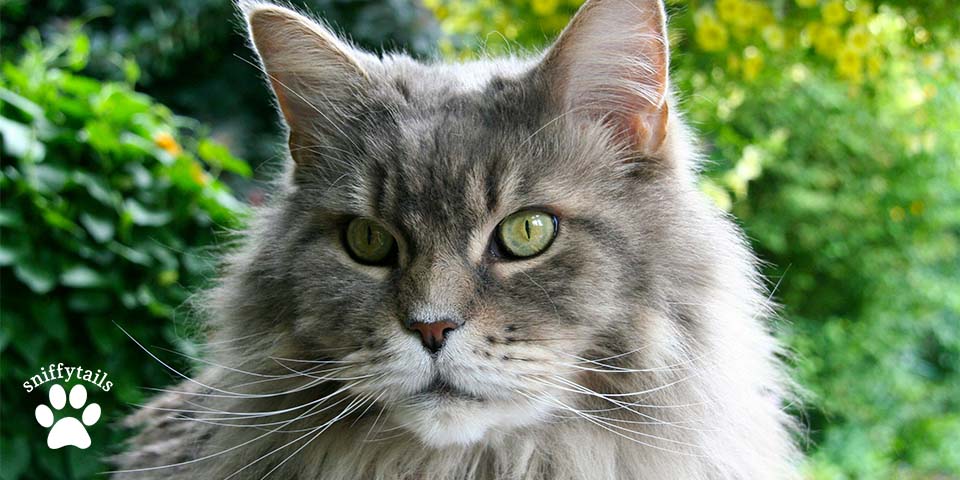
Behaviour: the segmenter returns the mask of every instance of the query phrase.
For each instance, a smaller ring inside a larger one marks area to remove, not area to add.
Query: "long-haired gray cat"
[[[282,6],[242,1],[250,35],[289,131],[290,168],[270,206],[260,211],[241,252],[232,257],[220,286],[209,295],[212,340],[202,370],[128,419],[141,430],[117,462],[126,477],[172,479],[262,478],[343,480],[510,479],[795,479],[797,456],[788,415],[782,411],[788,383],[777,360],[778,346],[765,327],[771,312],[754,260],[739,230],[697,190],[695,144],[671,100],[664,7],[659,0],[588,0],[552,47],[535,58],[427,65],[403,55],[376,56],[357,50],[314,21]]]

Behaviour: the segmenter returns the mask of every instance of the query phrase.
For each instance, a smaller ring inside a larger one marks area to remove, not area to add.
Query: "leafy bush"
[[[55,0],[40,2],[29,0],[5,0],[0,3],[0,16],[4,28],[0,29],[0,53],[9,55],[16,51],[19,39],[32,29],[38,28],[46,34],[61,32],[75,19],[83,21],[89,38],[90,64],[85,71],[97,78],[123,79],[122,71],[116,65],[125,65],[142,70],[137,83],[139,89],[157,98],[177,112],[211,124],[216,135],[257,166],[275,156],[278,137],[276,118],[267,89],[258,81],[256,69],[248,62],[252,59],[232,0],[171,0],[160,2],[145,0]],[[292,4],[319,15],[364,47],[375,50],[406,50],[418,56],[428,55],[435,51],[439,30],[431,13],[414,0],[297,0]],[[250,81],[238,82],[239,77]]]
[[[782,335],[796,353],[796,376],[811,394],[799,411],[809,427],[809,477],[820,479],[861,478],[940,478],[960,475],[960,274],[960,50],[954,3],[937,0],[928,2],[812,0],[770,1],[746,0],[670,1],[675,84],[691,121],[702,132],[709,159],[703,189],[738,216],[762,257],[774,264],[766,272],[777,285],[776,296],[783,304]],[[525,0],[502,2],[425,0],[440,19],[447,36],[440,45],[450,56],[474,56],[479,47],[498,52],[541,46],[562,28],[581,0]]]
[[[248,165],[208,138],[197,122],[178,116],[132,88],[132,82],[101,82],[77,73],[86,65],[88,38],[79,33],[60,37],[45,48],[33,37],[26,39],[26,52],[17,63],[4,62],[0,79],[0,132],[3,142],[0,188],[4,194],[0,215],[0,276],[3,292],[0,350],[2,354],[2,478],[87,478],[104,469],[99,460],[121,443],[122,433],[104,426],[122,417],[145,394],[137,387],[170,383],[170,378],[157,363],[149,362],[117,326],[121,326],[145,344],[190,351],[190,339],[170,320],[189,294],[211,274],[211,255],[202,250],[217,243],[216,230],[238,226],[246,209],[217,177],[221,172],[250,176]],[[108,371],[114,387],[108,392],[92,389],[90,399],[100,404],[105,417],[91,430],[94,445],[84,452],[75,448],[48,450],[31,412],[45,401],[50,383],[28,394],[19,385],[39,371],[37,366],[60,362]]]

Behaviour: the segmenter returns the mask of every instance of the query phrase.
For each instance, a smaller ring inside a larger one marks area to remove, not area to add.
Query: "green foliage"
[[[212,125],[215,136],[229,143],[255,166],[276,157],[279,135],[274,107],[255,67],[250,63],[253,59],[232,0],[119,0],[107,2],[100,0],[2,0],[0,4],[0,18],[4,22],[0,34],[0,54],[16,56],[21,36],[36,28],[46,35],[62,32],[70,19],[83,20],[88,38],[90,64],[85,71],[94,77],[118,80],[135,79],[139,89],[157,98],[179,114],[197,118]],[[359,45],[372,50],[405,50],[421,57],[435,51],[439,30],[431,14],[415,0],[299,0],[291,3],[299,8],[320,15],[338,30],[345,32]]]
[[[132,82],[101,82],[78,73],[87,63],[90,42],[86,36],[77,33],[59,37],[44,48],[34,36],[27,39],[24,53],[17,63],[3,62],[0,80],[0,135],[3,141],[0,187],[4,195],[0,216],[0,276],[3,286],[0,350],[3,356],[1,449],[2,478],[87,478],[104,469],[99,460],[122,444],[122,432],[101,425],[92,429],[93,447],[84,451],[72,448],[50,451],[32,413],[37,405],[45,402],[49,383],[29,394],[20,385],[45,365],[59,362],[108,371],[114,386],[109,392],[90,387],[91,400],[103,406],[102,424],[114,423],[145,396],[139,386],[169,384],[170,376],[156,363],[143,361],[145,355],[120,331],[119,324],[146,345],[193,351],[191,340],[170,320],[191,292],[212,274],[212,254],[202,251],[217,242],[215,231],[239,226],[246,209],[217,177],[223,172],[249,177],[249,166],[209,138],[195,121],[173,115],[170,110],[132,89]]]
[[[940,478],[960,475],[960,264],[960,32],[950,2],[901,2],[825,1],[691,0],[670,3],[674,82],[679,88],[682,107],[704,138],[708,160],[704,191],[738,216],[762,258],[773,263],[767,273],[777,285],[776,296],[783,304],[781,331],[794,352],[797,378],[810,395],[799,410],[810,430],[808,476],[819,479],[872,478]],[[542,46],[559,31],[581,1],[575,0],[452,1],[428,0],[448,37],[441,42],[448,56],[476,56],[480,47],[493,54]]]
[[[864,0],[686,0],[669,2],[674,78],[684,111],[703,135],[708,159],[704,190],[738,217],[769,267],[783,311],[783,336],[795,352],[796,376],[811,395],[798,410],[810,427],[808,477],[818,479],[887,478],[928,479],[960,476],[960,218],[960,42],[954,1]],[[138,386],[169,384],[173,380],[121,334],[114,321],[145,343],[192,353],[194,345],[174,321],[185,299],[209,277],[218,228],[238,226],[244,210],[217,177],[231,171],[233,184],[251,171],[194,121],[176,115],[133,88],[134,84],[182,113],[216,122],[217,135],[260,161],[275,155],[275,114],[262,87],[257,78],[228,0],[118,1],[77,0],[1,1],[0,135],[2,139],[0,243],[2,390],[1,478],[86,478],[103,467],[95,461],[123,441],[122,433],[97,425],[91,450],[48,450],[31,415],[47,389],[26,393],[18,386],[46,363],[92,361],[115,379],[115,390],[90,392],[107,416],[100,423],[114,422],[145,394]],[[457,58],[541,48],[560,31],[582,0],[423,0],[439,22],[441,52]],[[420,56],[432,52],[438,38],[437,23],[412,0],[310,0],[306,8],[321,14],[367,48],[404,48]],[[32,27],[56,39],[41,48]],[[75,35],[73,18],[81,18],[89,35]]]

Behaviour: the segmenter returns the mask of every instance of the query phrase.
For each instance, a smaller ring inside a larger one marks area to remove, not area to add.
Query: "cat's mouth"
[[[484,398],[459,388],[453,385],[439,377],[435,377],[432,382],[418,393],[418,395],[427,395],[450,399],[467,400],[479,402],[484,401]]]

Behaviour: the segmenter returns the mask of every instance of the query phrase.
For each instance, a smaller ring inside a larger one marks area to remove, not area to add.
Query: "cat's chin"
[[[459,445],[470,445],[486,441],[493,430],[499,433],[508,432],[513,429],[537,423],[544,417],[544,411],[536,405],[523,402],[511,402],[500,400],[485,400],[469,399],[446,395],[427,395],[397,410],[395,416],[395,420],[420,439],[425,445],[436,448]]]

